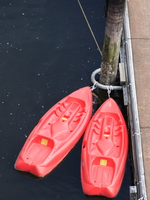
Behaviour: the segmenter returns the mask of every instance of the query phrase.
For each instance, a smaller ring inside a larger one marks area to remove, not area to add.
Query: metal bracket
[[[128,104],[128,97],[127,86],[125,84],[123,87],[123,95],[124,105],[127,106]]]
[[[135,186],[129,186],[130,194],[130,200],[137,200],[137,187]]]

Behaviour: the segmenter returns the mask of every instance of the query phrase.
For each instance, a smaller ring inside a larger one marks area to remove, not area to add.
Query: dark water
[[[99,67],[101,58],[93,39],[76,0],[1,0],[0,3],[0,145],[0,199],[3,200],[54,200],[58,199],[63,200],[82,200],[86,199],[95,200],[102,200],[102,197],[88,197],[83,194],[81,186],[80,175],[80,162],[81,140],[61,164],[49,175],[43,179],[37,180],[22,175],[14,169],[14,163],[27,137],[38,121],[47,110],[57,102],[68,94],[91,83],[90,78],[92,72]],[[104,0],[80,0],[85,11],[97,39],[98,43],[102,46],[105,23]],[[130,184],[130,168],[128,162],[124,180],[120,191],[116,199],[120,199],[124,200],[129,199],[128,188]]]

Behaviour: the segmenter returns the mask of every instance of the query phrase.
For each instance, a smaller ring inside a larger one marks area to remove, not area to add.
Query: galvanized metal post
[[[130,118],[131,116],[131,124],[133,128],[131,131],[133,143],[135,146],[132,147],[133,151],[134,153],[135,151],[134,163],[135,171],[136,169],[135,175],[137,175],[135,183],[135,186],[137,183],[137,191],[138,199],[141,200],[147,200],[146,184],[145,179],[145,175],[143,158],[141,140],[141,136],[139,120],[138,109],[136,92],[135,79],[134,74],[134,70],[132,52],[132,48],[130,30],[129,17],[127,3],[126,6],[126,10],[124,20],[124,26],[126,53],[127,67],[129,83],[130,101],[131,102],[129,108],[131,111]]]

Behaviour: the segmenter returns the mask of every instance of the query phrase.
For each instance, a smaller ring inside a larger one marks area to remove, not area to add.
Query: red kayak
[[[69,152],[73,148],[80,138],[84,132],[90,120],[92,112],[92,95],[90,87],[84,87],[72,93],[60,101],[55,105],[43,116],[30,134],[21,150],[15,163],[15,167],[17,170],[29,172],[39,177],[43,177],[53,170]]]
[[[110,98],[102,104],[100,108],[96,112],[92,118],[87,128],[84,136],[82,145],[81,166],[81,173],[82,187],[85,194],[90,195],[98,195],[113,198],[118,194],[124,175],[126,164],[127,157],[128,153],[128,134],[125,121],[120,110],[118,106],[114,100]]]

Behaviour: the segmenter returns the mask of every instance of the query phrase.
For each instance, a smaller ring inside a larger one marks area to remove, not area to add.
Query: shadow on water
[[[109,198],[101,196],[88,196],[86,195],[87,200],[113,200],[115,198]]]
[[[33,174],[26,172],[21,171],[17,171],[20,175],[24,177],[28,177],[34,180],[40,180],[44,178],[42,177],[43,178],[35,176]]]

